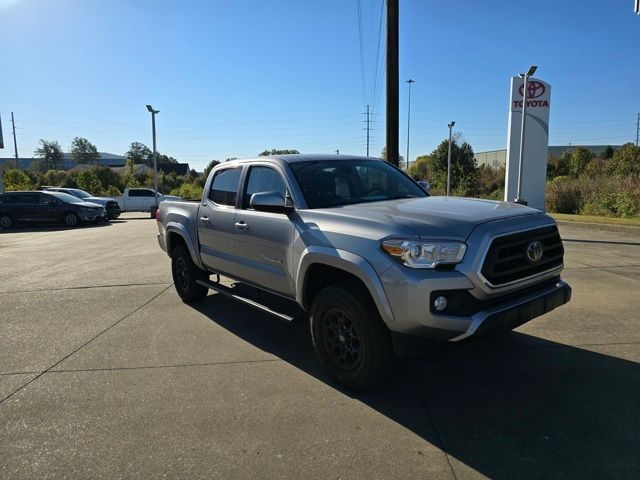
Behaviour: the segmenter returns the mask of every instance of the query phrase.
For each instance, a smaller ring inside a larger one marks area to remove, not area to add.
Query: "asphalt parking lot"
[[[155,243],[156,223],[142,215],[127,214],[109,225],[83,228],[22,228],[0,235],[0,478],[324,478],[328,479],[383,478],[640,478],[640,234],[561,227],[567,253],[564,277],[574,288],[573,302],[500,338],[437,360],[401,361],[392,380],[378,391],[356,396],[335,387],[318,368],[304,324],[287,324],[213,293],[196,308],[182,304],[172,286],[168,259]]]

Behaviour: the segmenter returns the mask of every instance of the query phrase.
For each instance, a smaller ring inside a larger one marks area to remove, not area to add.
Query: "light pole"
[[[452,129],[455,125],[455,121],[451,121],[448,125],[449,131],[448,153],[447,170],[447,176],[446,195],[449,196],[450,194],[450,177],[451,167],[452,145]]]
[[[416,82],[410,78],[405,82],[409,85],[408,100],[408,111],[407,134],[407,140],[406,163],[406,170],[408,173],[409,163],[409,147],[410,125],[410,120],[411,98],[411,85]]]
[[[157,160],[156,137],[155,116],[160,110],[154,110],[151,105],[147,104],[146,106],[147,110],[151,113],[152,117],[152,126],[153,148],[153,156],[154,178],[154,186],[155,196],[154,209],[158,209],[158,183]]]
[[[523,97],[522,114],[521,131],[520,140],[519,157],[518,180],[517,195],[513,202],[526,205],[526,201],[521,196],[523,165],[523,159],[525,135],[526,117],[527,88],[528,78],[532,76],[537,69],[537,66],[532,65],[527,72],[523,74],[519,74],[520,78],[524,78],[522,95]]]

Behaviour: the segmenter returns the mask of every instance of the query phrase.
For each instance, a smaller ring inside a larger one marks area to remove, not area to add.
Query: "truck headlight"
[[[382,246],[383,250],[400,261],[406,266],[413,268],[434,268],[439,265],[450,264],[456,264],[462,261],[466,250],[466,245],[460,242],[440,241],[426,241],[394,239],[382,241]]]

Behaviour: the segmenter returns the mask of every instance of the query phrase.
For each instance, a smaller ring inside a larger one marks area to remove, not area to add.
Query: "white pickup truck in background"
[[[125,188],[123,196],[118,197],[114,197],[123,212],[150,212],[152,218],[155,218],[155,192],[153,189],[145,188]],[[182,198],[178,196],[169,195],[165,195],[158,192],[158,203],[159,203],[165,200],[181,200]]]

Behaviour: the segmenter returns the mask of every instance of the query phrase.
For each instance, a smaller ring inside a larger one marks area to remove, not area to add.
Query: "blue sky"
[[[363,55],[361,62],[357,0],[189,1],[135,0],[0,0],[0,104],[5,144],[0,156],[14,156],[10,132],[10,111],[15,112],[20,156],[31,156],[40,138],[59,141],[66,150],[73,136],[87,136],[101,151],[123,154],[133,140],[151,145],[150,120],[145,104],[150,103],[161,111],[157,118],[159,150],[201,169],[211,159],[252,156],[267,148],[296,148],[303,152],[365,153],[364,105],[370,103],[374,111],[371,152],[378,155],[384,144],[384,50],[376,56],[382,0],[360,0]],[[552,84],[550,144],[616,144],[635,140],[635,120],[640,107],[640,18],[632,13],[633,0],[550,1],[488,0],[400,0],[400,154],[406,150],[407,79],[412,77],[411,157],[430,152],[447,134],[446,124],[451,120],[476,151],[504,148],[506,142],[509,78],[536,63],[539,68],[536,76]]]

